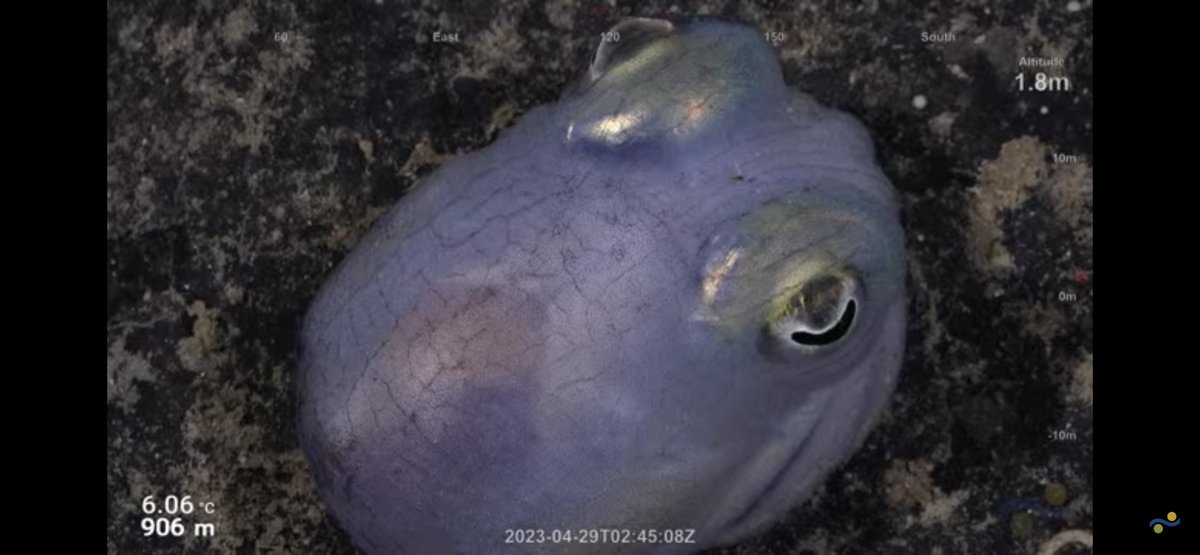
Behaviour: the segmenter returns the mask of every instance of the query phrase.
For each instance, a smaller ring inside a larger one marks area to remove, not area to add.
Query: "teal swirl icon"
[[[1164,526],[1175,527],[1181,522],[1178,516],[1175,512],[1169,512],[1166,519],[1153,519],[1149,524],[1156,534],[1161,534],[1164,530]]]

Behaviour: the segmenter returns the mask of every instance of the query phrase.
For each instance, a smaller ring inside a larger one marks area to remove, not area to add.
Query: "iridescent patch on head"
[[[583,141],[601,145],[618,146],[671,137],[683,141],[709,133],[727,123],[730,116],[756,103],[769,103],[784,84],[774,54],[760,36],[745,28],[699,23],[678,27],[666,21],[637,18],[624,21],[603,35],[601,44],[585,76],[567,96],[567,143]]]

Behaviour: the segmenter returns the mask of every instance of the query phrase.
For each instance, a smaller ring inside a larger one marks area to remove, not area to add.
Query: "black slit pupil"
[[[848,331],[853,321],[856,310],[856,302],[852,299],[847,302],[846,307],[840,319],[833,327],[822,333],[811,333],[799,331],[791,333],[791,339],[795,342],[805,345],[816,346],[822,346],[830,344],[842,338]]]

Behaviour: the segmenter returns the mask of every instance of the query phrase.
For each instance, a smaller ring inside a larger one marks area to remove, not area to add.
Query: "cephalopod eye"
[[[855,293],[855,282],[851,278],[830,274],[815,277],[802,284],[788,295],[785,307],[767,322],[767,332],[779,342],[805,350],[817,349],[835,344],[847,336],[853,328],[860,302]]]

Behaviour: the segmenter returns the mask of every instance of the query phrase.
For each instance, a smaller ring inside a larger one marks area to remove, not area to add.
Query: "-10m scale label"
[[[148,496],[143,499],[141,505],[142,511],[146,516],[141,519],[140,525],[144,536],[173,537],[181,537],[190,533],[196,537],[212,537],[216,531],[215,524],[198,522],[192,523],[190,529],[183,521],[183,517],[178,515],[206,514],[210,515],[215,512],[214,502],[195,502],[190,495],[181,497],[168,494],[161,502],[156,502],[155,496]]]

